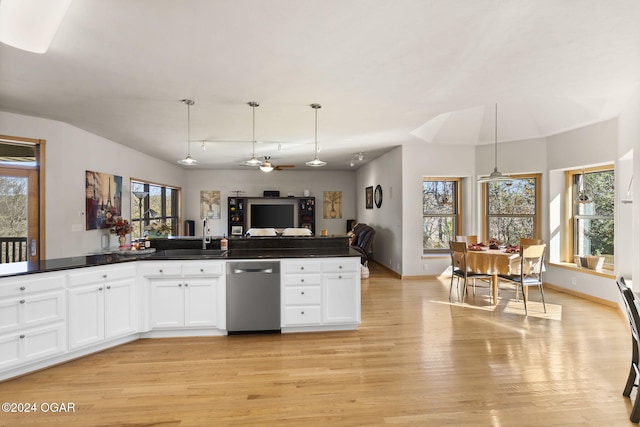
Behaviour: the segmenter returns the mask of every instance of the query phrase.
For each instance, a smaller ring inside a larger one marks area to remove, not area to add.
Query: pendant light
[[[498,108],[496,102],[495,109],[495,140],[494,155],[495,159],[493,172],[489,176],[478,179],[478,182],[504,182],[508,184],[512,183],[513,179],[509,177],[504,175],[498,171],[497,161],[498,157],[498,151],[497,124]]]
[[[260,166],[264,163],[255,158],[255,146],[256,142],[255,135],[255,108],[261,105],[257,102],[252,101],[247,103],[252,109],[252,158],[244,162],[244,165],[249,166]]]
[[[190,166],[191,165],[195,165],[199,162],[191,157],[190,150],[190,107],[196,103],[192,100],[188,99],[182,99],[181,102],[187,105],[188,130],[187,135],[187,145],[188,151],[187,155],[184,159],[178,160],[179,164]]]
[[[586,204],[591,203],[591,202],[590,198],[586,189],[585,172],[584,168],[580,177],[580,182],[578,192],[576,196],[576,201],[575,199],[576,204]]]
[[[310,105],[315,111],[315,156],[313,160],[306,162],[306,165],[314,167],[320,167],[326,165],[326,162],[322,161],[318,158],[318,152],[317,129],[317,112],[321,107],[321,105],[315,103]]]

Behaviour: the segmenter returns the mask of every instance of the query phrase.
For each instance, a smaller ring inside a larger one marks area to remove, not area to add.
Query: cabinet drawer
[[[83,269],[83,273],[73,273],[69,274],[69,286],[71,287],[89,284],[101,283],[103,282],[128,278],[135,278],[135,266],[127,266],[125,267],[110,268],[98,267],[90,267]]]
[[[281,265],[283,273],[319,273],[321,270],[321,265],[319,260],[295,259],[297,260],[289,260],[283,261]]]
[[[4,297],[19,296],[27,293],[38,292],[60,289],[64,289],[66,281],[65,275],[48,276],[43,274],[37,274],[38,278],[27,278],[30,276],[22,276],[19,278],[13,278],[0,281],[0,298]]]
[[[284,284],[285,286],[306,285],[320,285],[321,281],[321,274],[288,274],[283,276]]]
[[[324,272],[355,272],[360,264],[353,261],[353,258],[346,257],[344,258],[339,258],[327,260],[323,260],[322,268]]]
[[[146,277],[178,277],[182,275],[181,264],[176,262],[166,262],[160,263],[142,262],[140,268],[141,274]]]
[[[320,324],[321,316],[320,306],[300,306],[298,307],[285,307],[285,317],[283,326],[304,325],[315,325]]]
[[[8,330],[36,325],[57,322],[66,318],[66,293],[63,289],[58,291],[33,294],[27,294],[14,298],[8,298],[0,301],[0,333],[4,333]]]
[[[289,287],[285,288],[284,297],[284,305],[300,305],[321,304],[321,290],[320,286],[297,286],[295,287]]]
[[[215,262],[209,262],[195,261],[193,262],[187,262],[182,264],[182,272],[184,276],[221,276],[223,273],[223,263],[214,261]]]

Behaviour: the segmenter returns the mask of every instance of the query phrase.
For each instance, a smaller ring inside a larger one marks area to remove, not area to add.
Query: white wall
[[[355,219],[356,211],[355,171],[332,171],[323,169],[310,171],[285,170],[266,173],[252,168],[245,170],[190,170],[186,173],[187,181],[183,194],[183,207],[184,219],[196,220],[195,235],[202,235],[202,222],[200,218],[200,190],[217,190],[221,192],[221,219],[210,221],[211,236],[220,236],[227,233],[227,198],[236,195],[236,190],[241,190],[240,196],[249,197],[262,197],[264,190],[279,190],[282,197],[292,193],[297,197],[303,197],[303,190],[308,189],[311,196],[316,197],[316,234],[320,234],[320,229],[327,229],[329,235],[334,234],[346,234],[346,219]],[[323,191],[342,191],[342,218],[336,219],[323,219]]]
[[[141,153],[122,145],[61,122],[4,112],[0,112],[0,134],[46,140],[46,188],[45,192],[46,214],[46,258],[54,258],[78,256],[100,249],[100,241],[103,230],[85,230],[85,171],[89,170],[123,176],[122,203],[123,217],[130,218],[130,177],[183,187],[185,182],[185,176],[182,168]],[[72,232],[72,224],[81,224],[82,231]],[[118,244],[112,239],[113,244]]]
[[[423,177],[467,177],[463,186],[463,207],[467,221],[463,225],[465,232],[475,233],[476,225],[468,222],[474,216],[469,214],[475,211],[475,186],[471,184],[474,174],[475,146],[456,146],[434,145],[426,143],[404,145],[402,153],[402,177],[403,199],[402,225],[401,229],[403,258],[402,276],[438,275],[445,271],[450,264],[450,256],[446,254],[423,256],[422,187]]]
[[[357,173],[356,184],[356,221],[368,224],[377,231],[373,242],[373,259],[377,262],[398,273],[402,274],[403,250],[402,246],[403,236],[403,216],[405,199],[402,181],[403,168],[402,147],[398,147],[360,168]],[[374,204],[372,209],[366,209],[366,196],[365,189],[370,186],[375,187],[381,185],[383,197],[380,209]]]
[[[549,212],[546,216],[552,219],[547,230],[547,236],[543,236],[549,243],[550,248],[549,261],[560,261],[560,250],[564,224],[560,219],[565,218],[563,196],[565,185],[564,170],[609,163],[616,163],[618,147],[618,127],[617,120],[610,120],[604,122],[549,137],[547,145],[547,161],[550,179],[549,186],[549,205],[544,211]],[[579,270],[572,270],[556,267],[549,265],[544,280],[557,286],[611,301],[618,301],[618,292],[613,280],[603,277],[583,273]],[[615,242],[615,248],[616,252],[628,245],[620,235],[616,233]]]

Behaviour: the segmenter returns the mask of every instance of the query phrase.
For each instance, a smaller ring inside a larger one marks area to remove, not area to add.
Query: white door
[[[150,326],[153,328],[169,328],[182,327],[184,324],[184,294],[183,283],[181,279],[166,279],[161,280],[152,280],[150,283],[150,292],[151,296],[150,305]]]
[[[217,303],[216,296],[219,279],[215,278],[210,278],[206,279],[185,279],[185,326],[191,327],[206,326],[215,326],[217,318]]]
[[[108,283],[105,288],[105,336],[109,338],[126,335],[137,332],[137,315],[135,299],[135,282],[133,278],[125,280]]]
[[[68,315],[69,323],[69,345],[71,349],[85,346],[103,341],[105,337],[104,332],[104,285],[90,285],[88,286],[74,288],[69,290],[69,311]]]
[[[358,293],[357,278],[355,273],[342,273],[338,274],[325,274],[323,280],[323,299],[322,303],[323,309],[323,323],[352,323],[358,321]]]

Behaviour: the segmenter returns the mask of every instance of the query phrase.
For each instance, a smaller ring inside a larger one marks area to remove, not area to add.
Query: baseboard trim
[[[596,297],[592,295],[587,294],[548,283],[544,281],[544,286],[557,291],[578,297],[587,300],[601,304],[607,306],[618,308],[619,306],[616,302]]]

